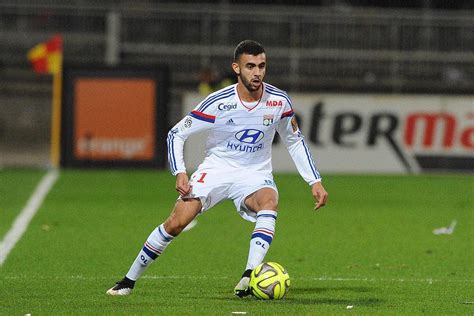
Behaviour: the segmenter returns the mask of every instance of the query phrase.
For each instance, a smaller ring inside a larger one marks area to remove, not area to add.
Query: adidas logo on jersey
[[[232,118],[230,119],[226,122],[226,125],[236,125]]]

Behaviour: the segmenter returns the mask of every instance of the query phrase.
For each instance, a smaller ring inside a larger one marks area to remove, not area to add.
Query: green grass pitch
[[[244,312],[248,315],[324,315],[352,314],[403,315],[423,314],[450,315],[474,315],[474,286],[474,177],[470,175],[390,176],[364,176],[326,175],[324,183],[330,195],[329,204],[318,212],[313,211],[313,203],[309,188],[298,175],[276,175],[275,179],[280,191],[280,208],[275,237],[266,260],[280,262],[291,275],[291,289],[282,301],[259,301],[250,297],[242,299],[233,296],[232,291],[246,263],[249,240],[253,225],[239,217],[230,201],[223,203],[198,218],[198,225],[175,240],[139,281],[133,294],[128,297],[108,297],[104,292],[125,274],[149,233],[167,217],[177,195],[174,189],[174,178],[166,172],[149,170],[105,171],[63,170],[60,177],[29,226],[26,232],[0,268],[0,315],[126,314],[139,315],[230,315],[234,312]],[[1,170],[0,175],[0,237],[6,233],[44,173],[32,170]],[[433,229],[449,225],[454,218],[458,223],[452,235],[433,235]]]

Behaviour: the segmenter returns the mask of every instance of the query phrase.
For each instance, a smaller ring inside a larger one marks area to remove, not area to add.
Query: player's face
[[[250,92],[258,91],[262,84],[263,79],[265,75],[266,67],[266,57],[264,53],[258,55],[242,54],[237,62],[233,62],[232,66],[234,70],[240,79],[239,79],[242,83],[248,90]]]

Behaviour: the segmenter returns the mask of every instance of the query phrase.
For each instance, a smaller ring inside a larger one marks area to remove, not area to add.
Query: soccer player
[[[326,204],[328,195],[321,182],[321,178],[314,161],[296,122],[291,101],[287,93],[263,81],[266,70],[266,55],[263,46],[253,40],[244,40],[235,49],[232,67],[238,78],[238,82],[211,94],[169,131],[167,140],[170,169],[176,177],[176,189],[179,193],[179,197],[169,217],[150,234],[125,277],[106,293],[110,295],[127,295],[131,293],[136,281],[150,264],[156,260],[173,240],[194,218],[225,199],[231,199],[241,217],[256,224],[250,238],[250,246],[246,268],[233,293],[241,297],[249,294],[248,288],[251,271],[263,261],[273,239],[278,211],[278,191],[272,175],[271,150],[275,132],[278,132],[286,146],[300,174],[309,185],[316,202],[314,209],[318,209]],[[184,163],[183,152],[184,142],[191,134],[210,130],[206,145],[206,157],[189,179]]]

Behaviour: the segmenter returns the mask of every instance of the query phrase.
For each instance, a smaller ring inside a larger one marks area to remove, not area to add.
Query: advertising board
[[[323,172],[358,173],[416,173],[430,171],[474,171],[474,98],[470,96],[396,95],[348,94],[290,94],[299,125],[319,169]],[[185,148],[185,159],[189,170],[195,169],[204,156],[205,135],[193,136],[193,140],[187,142]],[[273,149],[273,171],[292,172],[296,169],[284,145],[276,138]],[[188,113],[202,100],[202,96],[193,93],[185,95],[183,112]]]
[[[167,124],[166,87],[166,79],[161,72],[131,69],[81,69],[65,69],[65,94],[63,122],[63,166],[125,166],[152,166],[163,167],[166,159],[165,150],[165,144]]]

